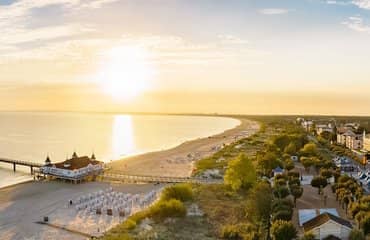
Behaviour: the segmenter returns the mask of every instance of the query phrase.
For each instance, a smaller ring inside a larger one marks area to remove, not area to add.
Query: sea
[[[1,112],[0,117],[0,158],[6,158],[43,163],[48,155],[52,162],[58,162],[70,157],[74,151],[79,155],[90,155],[94,153],[98,160],[108,162],[143,153],[168,149],[187,141],[214,135],[235,127],[240,124],[239,120],[225,117],[170,115],[139,115],[95,113],[13,112]],[[17,166],[18,171],[14,173],[10,164],[0,163],[0,188],[6,186],[25,181],[30,180],[29,168]]]

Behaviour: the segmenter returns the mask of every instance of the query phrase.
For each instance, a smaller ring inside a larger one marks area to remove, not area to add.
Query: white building
[[[331,235],[343,240],[348,240],[350,233],[352,229],[352,226],[350,222],[334,215],[328,212],[321,214],[306,222],[303,225],[304,232],[312,232],[315,236],[316,239],[322,240]]]
[[[307,131],[312,131],[314,127],[314,122],[310,120],[305,120],[301,123],[303,128]]]
[[[366,134],[366,132],[364,132],[363,135],[363,149],[367,151],[370,151],[370,134]]]
[[[330,124],[320,124],[316,125],[316,129],[315,129],[317,134],[320,135],[324,132],[334,133],[334,129],[333,125],[329,123]]]
[[[359,150],[363,148],[363,134],[358,134],[354,132],[351,130],[346,130],[344,133],[338,132],[337,137],[337,143],[343,145],[352,150]]]
[[[40,168],[40,172],[45,175],[63,179],[73,180],[71,181],[81,180],[88,176],[96,175],[102,172],[104,168],[104,163],[96,160],[94,153],[91,158],[87,156],[78,157],[76,153],[73,153],[72,158],[62,162],[52,164],[48,156],[44,166]]]

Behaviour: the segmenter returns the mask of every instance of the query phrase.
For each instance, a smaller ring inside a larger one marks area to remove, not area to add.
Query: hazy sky
[[[310,114],[370,114],[370,0],[214,0],[0,0],[0,110],[69,110],[102,111],[169,112],[183,112],[261,114],[305,113]]]

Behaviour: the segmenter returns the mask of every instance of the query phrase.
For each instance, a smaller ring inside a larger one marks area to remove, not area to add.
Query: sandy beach
[[[69,240],[80,239],[87,239],[83,235],[74,233],[46,225],[35,223],[38,221],[42,221],[44,216],[49,216],[49,223],[68,228],[74,231],[78,231],[84,233],[92,233],[96,234],[98,230],[102,232],[120,223],[123,219],[116,215],[112,216],[91,214],[84,212],[79,212],[72,208],[68,207],[69,200],[101,190],[105,190],[111,187],[116,191],[134,194],[143,194],[160,187],[160,185],[146,184],[124,184],[114,185],[108,183],[94,182],[75,185],[61,182],[31,182],[0,189],[0,240],[21,240],[28,239],[32,240],[57,239]]]
[[[67,228],[71,230],[89,234],[101,233],[125,220],[117,216],[98,215],[84,212],[82,213],[68,207],[69,200],[91,193],[113,187],[115,191],[134,194],[144,194],[161,187],[160,185],[146,184],[115,184],[99,182],[93,182],[75,185],[58,181],[46,182],[29,182],[0,189],[0,236],[2,240],[45,239],[86,239],[86,236],[50,226],[35,223],[42,220],[44,216],[49,216],[51,224]],[[240,119],[240,125],[217,135],[186,142],[172,149],[139,155],[116,161],[109,164],[113,171],[118,171],[130,174],[158,176],[190,176],[195,161],[210,155],[217,151],[223,146],[231,143],[238,139],[250,136],[259,130],[259,123],[245,119]]]
[[[259,123],[243,118],[237,118],[241,122],[239,126],[216,135],[205,138],[201,138],[186,142],[174,148],[167,150],[147,153],[140,155],[134,156],[111,162],[107,165],[114,171],[118,171],[127,174],[131,174],[153,176],[168,176],[187,177],[191,175],[193,168],[193,163],[200,159],[211,155],[219,150],[224,144],[227,145],[238,139],[247,137],[256,133],[259,129]]]

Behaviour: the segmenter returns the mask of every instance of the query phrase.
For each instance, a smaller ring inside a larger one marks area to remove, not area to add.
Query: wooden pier
[[[30,167],[30,171],[32,175],[34,171],[34,168],[39,168],[43,166],[43,164],[39,163],[32,162],[19,160],[8,159],[4,158],[0,158],[0,162],[8,163],[13,165],[13,171],[16,172],[16,166],[18,165]]]
[[[223,183],[223,179],[208,179],[204,178],[184,177],[174,177],[154,176],[132,175],[117,173],[113,172],[115,173],[104,173],[100,176],[104,179],[116,181],[131,182],[155,183],[186,183],[207,184],[221,184]]]

